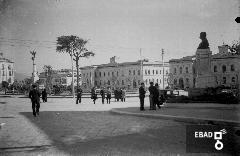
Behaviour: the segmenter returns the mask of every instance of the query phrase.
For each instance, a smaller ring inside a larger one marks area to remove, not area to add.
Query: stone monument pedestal
[[[214,87],[215,85],[215,78],[212,74],[211,69],[211,61],[212,51],[211,53],[210,49],[197,49],[196,54],[196,65],[195,63],[196,71],[196,88],[201,88]]]

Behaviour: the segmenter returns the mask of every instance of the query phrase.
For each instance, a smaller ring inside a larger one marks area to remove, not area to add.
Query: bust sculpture
[[[208,41],[206,37],[206,32],[201,32],[200,34],[200,38],[202,41],[199,45],[197,49],[209,49],[209,45]]]

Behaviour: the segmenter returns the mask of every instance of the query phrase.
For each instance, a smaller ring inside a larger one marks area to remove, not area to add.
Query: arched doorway
[[[184,83],[183,78],[180,78],[179,81],[179,85],[180,89],[184,89]]]

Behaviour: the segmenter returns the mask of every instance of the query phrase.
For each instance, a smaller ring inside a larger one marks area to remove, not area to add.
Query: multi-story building
[[[236,54],[228,53],[228,45],[223,45],[218,47],[219,51],[218,53],[214,54],[208,49],[198,49],[195,56],[189,56],[179,59],[173,59],[169,61],[170,67],[170,83],[173,88],[183,88],[181,89],[190,88],[202,88],[222,86],[235,88],[239,88],[240,60],[240,55]]]
[[[0,83],[2,83],[2,81],[5,81],[9,83],[10,84],[12,84],[14,81],[14,62],[13,62],[8,59],[3,57],[3,53],[0,53]]]
[[[100,87],[123,88],[123,87],[128,89],[129,90],[134,90],[138,88],[140,85],[143,81],[148,88],[150,82],[158,83],[160,86],[160,88],[164,88],[168,86],[168,74],[169,72],[168,63],[163,64],[160,62],[149,62],[145,60],[144,61],[128,62],[118,63],[115,61],[115,57],[110,58],[110,63],[106,64],[87,66],[80,68],[82,76],[82,88],[85,90],[89,90],[92,86]]]

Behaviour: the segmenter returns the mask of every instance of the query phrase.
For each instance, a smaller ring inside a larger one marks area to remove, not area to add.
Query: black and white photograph
[[[0,0],[0,156],[6,156],[240,156],[240,0]]]

